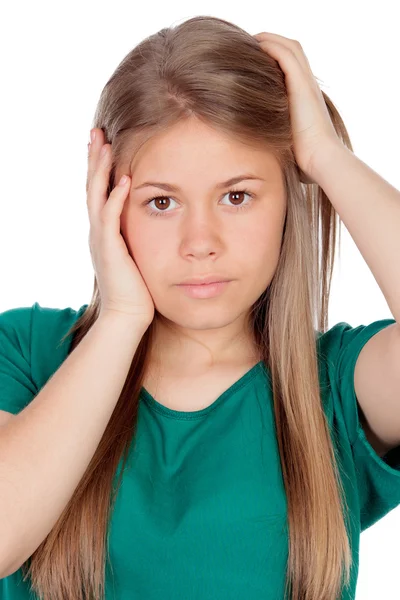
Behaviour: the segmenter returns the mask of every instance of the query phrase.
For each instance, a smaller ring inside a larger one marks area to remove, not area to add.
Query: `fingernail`
[[[93,128],[90,132],[91,143],[93,143],[95,141],[96,133],[94,129]]]

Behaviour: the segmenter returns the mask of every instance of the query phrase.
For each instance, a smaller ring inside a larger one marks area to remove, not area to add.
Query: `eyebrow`
[[[216,185],[216,189],[225,188],[229,186],[237,183],[244,180],[256,180],[265,181],[265,180],[250,173],[248,174],[244,174],[237,176],[231,178]],[[162,182],[151,182],[147,181],[133,189],[137,190],[149,186],[157,187],[171,192],[177,192],[181,191],[179,187],[175,185]]]

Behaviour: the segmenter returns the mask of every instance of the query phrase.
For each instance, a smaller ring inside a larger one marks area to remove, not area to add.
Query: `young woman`
[[[46,308],[39,305],[11,309],[0,314],[0,403],[2,423],[0,439],[0,588],[2,600],[28,600],[30,592],[45,600],[271,599],[324,600],[355,598],[360,533],[400,504],[400,333],[400,271],[392,253],[399,255],[400,194],[354,155],[346,128],[331,100],[320,90],[299,43],[275,34],[251,35],[221,18],[197,17],[146,38],[125,57],[103,89],[95,114],[88,160],[87,203],[90,220],[90,248],[95,272],[93,298],[77,310]],[[379,283],[395,318],[352,327],[343,321],[328,329],[327,318],[338,219],[343,219]]]

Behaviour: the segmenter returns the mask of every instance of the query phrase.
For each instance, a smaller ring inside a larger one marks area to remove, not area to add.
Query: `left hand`
[[[293,150],[297,164],[306,177],[301,176],[300,180],[306,183],[316,183],[313,174],[313,160],[322,147],[333,143],[343,145],[334,128],[320,88],[312,72],[307,58],[299,42],[273,33],[262,32],[253,36],[259,43],[261,48],[278,62],[285,75],[285,84],[288,92],[290,117],[293,134]]]

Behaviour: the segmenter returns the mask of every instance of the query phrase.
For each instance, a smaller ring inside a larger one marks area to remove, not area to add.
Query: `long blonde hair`
[[[271,283],[251,309],[251,324],[258,347],[271,375],[277,439],[288,506],[289,545],[286,584],[293,600],[330,600],[339,598],[344,585],[349,585],[352,559],[344,511],[348,510],[327,422],[321,404],[315,329],[325,332],[328,327],[328,306],[334,261],[338,215],[324,192],[317,184],[303,185],[293,153],[288,100],[283,72],[276,61],[262,50],[252,35],[232,23],[215,17],[196,16],[172,28],[165,28],[143,40],[120,63],[102,90],[92,127],[103,129],[107,143],[112,143],[113,161],[108,192],[113,189],[116,166],[132,157],[149,138],[193,114],[214,127],[250,145],[271,150],[279,160],[283,171],[288,202],[279,262]],[[120,459],[124,465],[136,433],[139,395],[147,366],[154,325],[154,319],[139,344],[117,404],[89,466],[55,526],[22,568],[25,578],[30,577],[33,591],[43,600],[98,600],[104,597],[104,578],[109,517],[122,479],[123,467],[113,495],[112,485]],[[101,300],[95,277],[92,298],[85,311],[61,340],[73,335],[70,352],[78,345],[98,318]],[[348,134],[341,117],[330,99],[322,92],[332,122],[341,141],[352,150]]]

